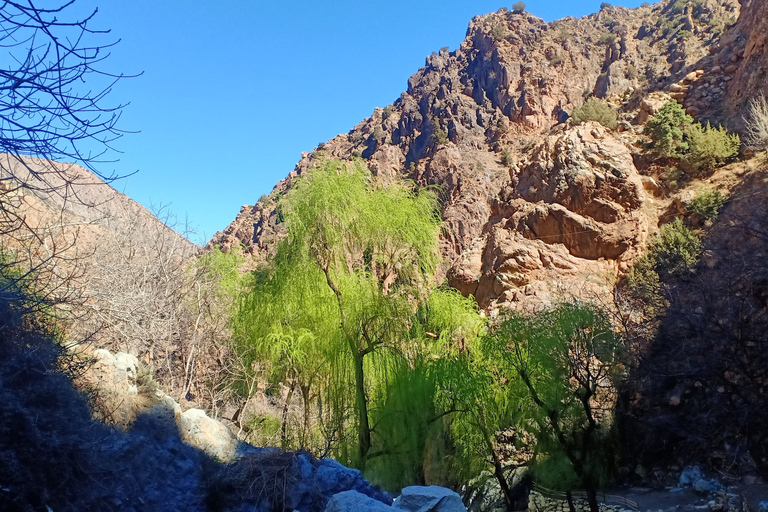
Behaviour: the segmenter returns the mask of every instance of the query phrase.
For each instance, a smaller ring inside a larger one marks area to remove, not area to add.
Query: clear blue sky
[[[105,67],[110,70],[144,75],[121,82],[112,93],[113,101],[130,102],[123,115],[121,128],[140,132],[118,140],[119,162],[99,167],[103,172],[137,173],[112,185],[143,204],[166,203],[182,219],[187,218],[198,229],[193,241],[204,242],[233,219],[243,204],[253,204],[293,168],[302,151],[311,151],[318,143],[348,131],[378,107],[392,103],[406,87],[407,78],[424,64],[426,56],[444,46],[456,49],[464,37],[470,18],[512,5],[497,1],[407,0],[336,2],[240,0],[77,0],[77,9],[99,6],[93,27],[112,30],[112,37],[121,39]],[[541,0],[526,2],[528,11],[549,21],[569,15],[580,16],[599,10],[601,0]],[[621,2],[630,8],[639,5],[642,0]]]

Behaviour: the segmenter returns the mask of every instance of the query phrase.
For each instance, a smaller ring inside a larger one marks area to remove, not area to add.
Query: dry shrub
[[[302,479],[296,460],[302,453],[314,459],[306,452],[285,452],[276,448],[267,449],[241,457],[234,462],[223,467],[214,475],[208,490],[207,504],[212,511],[225,510],[235,504],[245,502],[256,504],[266,502],[270,504],[273,510],[283,510],[290,505],[292,488]],[[323,498],[318,494],[318,500]]]
[[[759,151],[768,149],[768,101],[763,93],[749,100],[747,115],[744,118],[745,124],[744,141],[746,146],[754,150]]]

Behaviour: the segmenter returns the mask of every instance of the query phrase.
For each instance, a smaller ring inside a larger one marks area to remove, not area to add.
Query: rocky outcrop
[[[474,250],[469,251],[448,271],[449,283],[465,293],[474,295],[482,306],[488,306],[492,301],[515,302],[532,295],[545,302],[558,294],[569,293],[596,276],[608,278],[619,270],[625,271],[643,246],[648,230],[647,222],[641,211],[644,197],[644,189],[628,149],[603,127],[595,123],[588,123],[548,137],[511,172],[511,180],[493,204],[493,213],[482,236],[475,240]]]
[[[768,32],[766,24],[768,17],[768,3],[760,0],[742,0],[742,14],[736,24],[719,43],[722,57],[719,61],[720,68],[729,76],[726,105],[727,113],[732,126],[740,127],[743,121],[742,115],[749,100],[761,93],[768,95]]]

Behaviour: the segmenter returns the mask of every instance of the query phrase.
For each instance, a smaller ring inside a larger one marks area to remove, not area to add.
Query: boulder
[[[435,486],[411,486],[403,489],[401,494],[394,502],[393,508],[397,510],[401,510],[409,512],[466,512],[467,510],[458,494],[451,490],[443,487]]]
[[[391,512],[392,507],[386,505],[365,495],[353,490],[349,490],[337,494],[332,497],[325,508],[325,512]]]
[[[192,408],[186,411],[179,417],[178,424],[181,437],[183,441],[204,451],[209,455],[221,461],[229,461],[233,459],[237,449],[238,441],[229,428],[217,421],[208,417],[204,410]]]

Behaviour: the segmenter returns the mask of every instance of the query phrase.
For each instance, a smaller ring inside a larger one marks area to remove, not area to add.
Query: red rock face
[[[742,13],[736,25],[726,35],[721,42],[722,47],[730,46],[732,50],[728,58],[722,63],[732,70],[732,80],[728,83],[727,111],[732,125],[738,127],[742,125],[742,116],[746,109],[747,102],[760,93],[768,94],[768,3],[764,0],[743,0],[742,5]]]

